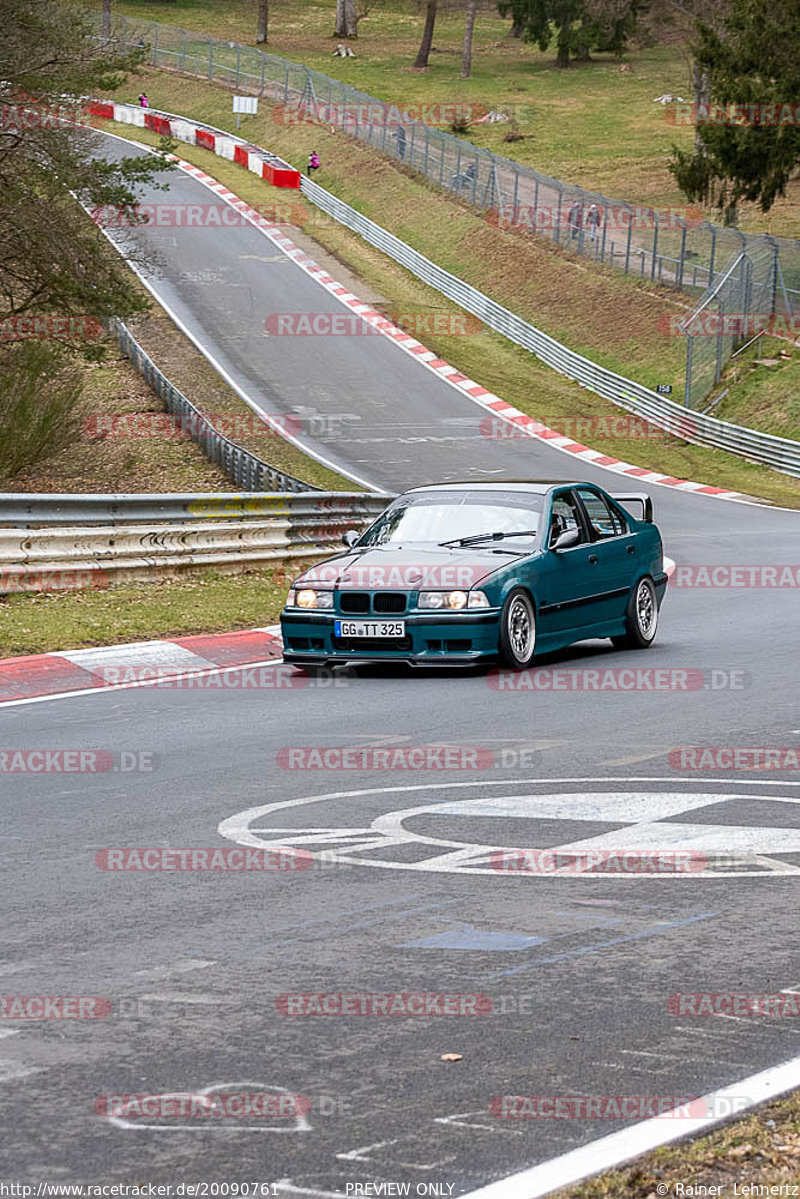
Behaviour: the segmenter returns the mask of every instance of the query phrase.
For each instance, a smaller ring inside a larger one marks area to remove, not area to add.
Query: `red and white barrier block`
[[[274,154],[210,127],[202,125],[182,117],[152,109],[145,109],[136,105],[90,100],[87,106],[92,116],[150,129],[162,136],[170,136],[179,141],[199,146],[242,166],[274,186],[280,188],[299,189],[301,181],[300,172]]]

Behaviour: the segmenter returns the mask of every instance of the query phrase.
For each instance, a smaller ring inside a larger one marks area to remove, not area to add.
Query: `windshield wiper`
[[[525,536],[535,536],[538,530],[522,530],[513,532],[490,532],[458,538],[438,543],[442,547],[455,546],[466,546],[479,543],[486,540],[497,541],[507,539],[512,539]]]

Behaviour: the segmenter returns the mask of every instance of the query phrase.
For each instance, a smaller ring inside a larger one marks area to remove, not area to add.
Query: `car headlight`
[[[318,590],[305,588],[296,590],[295,602],[298,607],[305,609],[333,609],[333,592],[325,590]]]
[[[467,592],[460,590],[452,591],[423,591],[418,594],[418,608],[426,610],[436,610],[459,611],[469,608],[488,608],[490,604],[484,592],[478,591]]]

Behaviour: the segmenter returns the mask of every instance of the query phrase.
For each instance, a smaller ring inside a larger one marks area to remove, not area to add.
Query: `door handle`
[[[588,559],[589,563],[594,564],[598,563],[598,558],[596,554],[591,554]]]
[[[627,549],[627,553],[630,554],[635,554],[636,550],[636,546],[631,544],[626,547]]]

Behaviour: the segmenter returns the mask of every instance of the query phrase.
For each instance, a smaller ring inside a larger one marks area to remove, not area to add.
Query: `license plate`
[[[334,623],[334,632],[336,637],[347,638],[353,638],[378,639],[382,638],[393,639],[403,638],[405,634],[405,621],[392,621],[356,620],[350,621],[337,619]]]

